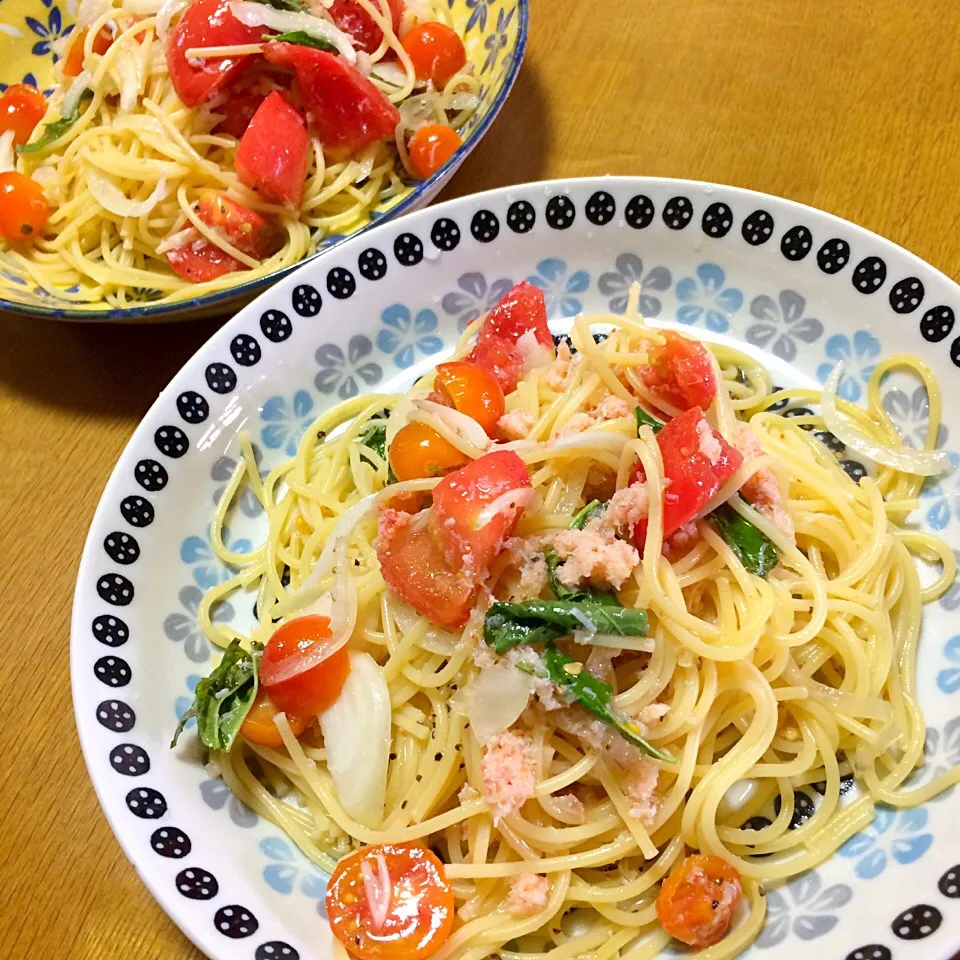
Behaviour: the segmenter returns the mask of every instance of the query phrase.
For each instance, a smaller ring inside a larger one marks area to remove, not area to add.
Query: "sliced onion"
[[[169,250],[173,249],[193,240],[200,238],[200,234],[194,227],[190,226],[167,237],[157,246],[157,253],[162,256]]]
[[[919,476],[931,476],[949,471],[952,467],[947,451],[920,451],[904,448],[895,448],[869,438],[856,429],[850,421],[840,415],[836,407],[837,390],[842,378],[844,365],[842,361],[837,363],[825,384],[821,397],[821,412],[826,428],[846,446],[860,455],[876,463],[890,467],[904,473]]]
[[[118,57],[116,63],[121,82],[119,107],[120,113],[130,113],[135,107],[141,90],[144,72],[139,56],[131,51],[124,51],[124,55]]]
[[[12,172],[15,166],[14,143],[15,131],[11,129],[6,131],[0,135],[0,173]]]
[[[92,82],[92,74],[87,70],[83,70],[71,82],[65,93],[61,109],[63,116],[73,115],[76,111],[83,93],[89,88]]]
[[[475,528],[479,530],[492,521],[496,516],[509,510],[516,510],[523,511],[539,500],[539,495],[533,487],[527,486],[506,492],[493,500],[482,509],[477,516],[474,523]]]
[[[264,26],[282,33],[302,30],[314,38],[327,41],[335,46],[340,54],[351,66],[355,65],[357,58],[355,49],[349,37],[328,21],[304,12],[297,12],[275,9],[269,6],[247,0],[231,0],[229,7],[231,14],[247,26]]]
[[[550,449],[558,451],[582,448],[586,449],[599,447],[619,456],[629,439],[625,435],[594,428],[582,432],[551,440],[548,445]]]
[[[77,10],[76,24],[78,29],[85,29],[89,27],[104,14],[114,6],[112,0],[81,0]]]
[[[390,907],[392,892],[392,884],[383,852],[378,852],[376,857],[377,865],[376,876],[368,859],[361,862],[361,870],[367,902],[375,931],[381,930],[386,920]]]
[[[575,618],[582,624],[586,632],[592,635],[597,633],[597,628],[593,621],[588,618],[579,608],[573,607],[570,611]]]
[[[845,692],[821,683],[806,676],[790,659],[782,674],[790,684],[806,688],[811,698],[819,702],[827,703],[835,710],[853,717],[865,717],[893,723],[892,707],[890,703],[877,697],[872,697]]]
[[[476,94],[465,91],[461,91],[452,95],[447,106],[448,110],[459,112],[465,110],[475,110],[479,105],[479,99]]]
[[[471,683],[465,693],[466,713],[473,732],[480,742],[484,743],[511,726],[525,709],[532,691],[532,680],[530,676],[505,661],[501,661],[493,666],[483,669]]]
[[[188,5],[189,0],[163,0],[156,15],[155,25],[158,38],[162,41],[166,39],[172,19]]]
[[[352,651],[350,655],[350,672],[338,698],[331,707],[318,717],[324,739],[327,767],[333,780],[339,802],[347,814],[366,826],[373,828],[382,824],[391,741],[391,707],[389,690],[381,669],[369,654]]]
[[[655,642],[653,637],[630,637],[576,629],[573,634],[573,639],[577,642],[582,644],[596,647],[613,648],[626,651],[651,653],[655,648]]]
[[[735,781],[727,790],[721,799],[719,806],[721,812],[728,815],[740,811],[758,790],[758,782],[754,779],[749,778]]]
[[[161,178],[149,196],[144,201],[134,201],[126,197],[112,181],[98,170],[88,166],[87,173],[87,184],[90,191],[103,208],[121,217],[139,218],[151,212],[158,203],[166,197],[168,191],[165,179]]]
[[[430,414],[449,426],[457,434],[471,446],[475,448],[479,453],[462,450],[475,458],[490,448],[491,442],[483,428],[472,418],[450,407],[425,399],[415,399],[414,404],[415,410]],[[409,419],[421,419],[414,413]]]
[[[528,373],[532,369],[546,365],[553,361],[554,357],[552,349],[541,343],[537,338],[533,330],[528,330],[517,340],[517,347],[523,358],[523,367],[524,373]]]
[[[355,173],[353,182],[358,183],[369,178],[374,166],[379,149],[380,143],[374,143],[365,149],[354,161],[357,165],[357,172]]]
[[[426,124],[435,122],[439,109],[439,93],[423,93],[410,97],[402,102],[399,107],[400,119],[400,125],[403,130],[415,132]]]
[[[370,72],[371,76],[389,85],[401,88],[406,85],[408,77],[407,73],[397,61],[380,61],[372,65]]]

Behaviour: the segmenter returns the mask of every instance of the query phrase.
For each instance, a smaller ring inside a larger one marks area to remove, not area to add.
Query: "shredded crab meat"
[[[500,418],[497,424],[497,432],[505,441],[513,441],[526,439],[534,424],[533,418],[525,411],[521,409],[516,409],[507,412]]]
[[[763,467],[752,475],[744,484],[740,491],[744,498],[773,523],[791,542],[795,542],[795,530],[793,522],[786,508],[786,499],[775,474],[769,467]],[[737,426],[734,439],[735,445],[747,461],[763,455],[763,450],[758,438],[749,424],[740,422]]]
[[[639,563],[639,553],[633,545],[617,538],[614,532],[604,525],[602,518],[593,518],[582,530],[569,529],[560,532],[553,537],[553,548],[563,563],[557,570],[558,579],[565,585],[572,588],[586,580],[598,585],[607,585],[619,590]]]
[[[582,354],[574,356],[566,341],[561,341],[557,351],[557,356],[548,369],[545,375],[545,381],[550,388],[559,393],[565,390],[569,381],[582,361]]]
[[[520,917],[533,915],[545,908],[548,899],[549,885],[547,876],[538,874],[522,874],[513,879],[506,901],[507,910],[511,915]]]
[[[536,785],[536,769],[533,740],[526,736],[509,730],[495,736],[487,746],[481,765],[484,795],[495,822],[518,812],[525,802],[533,797]]]
[[[660,799],[656,792],[659,773],[658,768],[645,757],[641,757],[624,772],[622,779],[623,791],[631,802],[630,814],[647,827],[652,826],[660,805]]]
[[[568,436],[583,432],[602,423],[626,417],[631,414],[631,408],[626,401],[618,397],[610,395],[606,397],[590,411],[574,413],[560,428],[556,434],[556,438]]]

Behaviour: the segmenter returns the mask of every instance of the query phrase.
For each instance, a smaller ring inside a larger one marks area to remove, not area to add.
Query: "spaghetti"
[[[719,386],[698,432],[701,452],[714,467],[723,462],[714,444],[743,451],[732,472],[693,519],[665,537],[679,484],[666,432],[683,418],[682,404],[654,360],[675,337],[643,323],[634,289],[626,316],[579,316],[557,359],[535,356],[507,398],[497,441],[481,450],[456,418],[414,401],[437,391],[429,376],[406,395],[356,397],[319,416],[292,458],[260,478],[249,442],[214,516],[212,540],[217,555],[240,572],[206,594],[199,611],[202,628],[217,646],[269,641],[280,619],[343,602],[335,580],[346,575],[355,596],[349,655],[368,654],[389,691],[390,743],[381,811],[365,821],[346,811],[324,725],[297,734],[278,713],[279,746],[257,745],[240,736],[212,762],[238,798],[283,829],[316,865],[328,872],[359,845],[426,845],[439,857],[455,903],[452,931],[432,955],[439,958],[654,958],[676,931],[661,911],[670,875],[691,849],[726,862],[745,893],[731,928],[697,941],[709,960],[735,957],[755,939],[764,924],[764,886],[817,866],[873,819],[876,802],[911,807],[960,781],[956,768],[915,789],[904,784],[922,761],[925,727],[914,684],[922,606],[941,595],[955,577],[954,555],[938,537],[902,526],[916,502],[923,477],[884,466],[857,482],[842,468],[817,413],[785,418],[772,410],[786,401],[820,404],[820,391],[776,388],[757,359],[713,343],[703,350]],[[491,450],[513,451],[529,469],[532,490],[512,537],[494,559],[465,627],[439,627],[387,586],[384,519],[377,539],[377,506],[439,493],[436,478],[390,483],[398,432],[412,418],[452,441],[479,465]],[[549,581],[557,595],[578,590],[583,614],[599,586],[625,618],[645,609],[646,637],[607,636],[590,620],[557,640],[567,678],[531,672],[543,644],[495,651],[490,645],[492,612],[551,595],[543,564],[552,549],[565,566],[582,563],[579,585],[570,569]],[[929,370],[914,357],[882,360],[871,377],[865,411],[840,400],[829,405],[861,439],[927,465],[938,431],[940,393]],[[880,402],[879,381],[893,368],[906,368],[924,380],[931,404],[925,452],[905,447]],[[268,538],[248,555],[227,550],[222,533],[231,505],[248,483],[270,520]],[[216,604],[236,591],[256,588],[260,623],[249,636],[210,618]],[[573,680],[588,672],[614,692],[606,721],[582,707]],[[384,920],[380,881],[391,876],[382,858],[364,876],[372,917]],[[916,559],[941,566],[935,581],[922,587]],[[727,520],[754,538],[746,546],[716,519],[725,504]],[[470,343],[482,320],[467,330],[455,353],[478,360]],[[616,554],[637,550],[621,582],[614,568]],[[768,567],[750,549],[763,541],[776,551]],[[580,555],[600,534],[611,551]],[[817,807],[805,822],[796,812],[813,797]],[[605,512],[582,513],[594,498],[607,501]],[[376,441],[385,413],[388,454]],[[504,706],[520,677],[520,704]],[[634,739],[617,735],[621,717]],[[609,332],[595,343],[596,325]]]

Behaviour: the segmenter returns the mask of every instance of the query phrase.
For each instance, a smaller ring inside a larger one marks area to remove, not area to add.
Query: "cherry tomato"
[[[645,384],[655,393],[669,403],[681,410],[687,410],[695,406],[707,409],[716,395],[717,386],[708,352],[700,342],[689,339],[671,331],[662,331],[667,343],[654,351],[651,365],[641,369],[640,374]]]
[[[85,41],[89,32],[86,28],[75,33],[64,62],[63,70],[65,77],[76,77],[82,72],[85,54]],[[113,36],[109,28],[104,25],[98,33],[94,40],[92,48],[94,53],[101,55],[107,52],[113,41]]]
[[[455,361],[437,365],[435,384],[435,398],[476,421],[489,435],[493,433],[499,420],[504,415],[505,403],[503,391],[494,374],[474,363],[463,361]]]
[[[267,692],[280,709],[298,716],[312,716],[323,712],[335,702],[350,672],[349,657],[346,647],[342,647],[315,665],[287,679],[274,680],[281,668],[286,668],[291,658],[295,660],[303,659],[315,644],[322,644],[331,637],[329,618],[317,615],[305,615],[290,620],[278,627],[265,646],[260,664],[260,680]]]
[[[399,430],[389,448],[389,463],[399,481],[440,476],[464,464],[468,458],[433,429],[425,424],[415,421],[406,425]]]
[[[283,746],[283,740],[273,718],[281,710],[262,687],[240,728],[240,734],[248,742],[264,746],[277,747]],[[309,726],[309,720],[289,714],[286,718],[295,737],[299,737]]]
[[[713,945],[723,938],[730,926],[735,909],[742,896],[740,876],[737,870],[722,857],[700,854],[688,856],[674,868],[663,883],[656,902],[658,918],[665,931],[673,937],[691,946],[702,948]]]
[[[435,173],[450,159],[463,142],[459,134],[450,127],[440,124],[427,124],[417,130],[408,143],[410,164],[416,176],[424,181]]]
[[[488,314],[478,334],[478,340],[491,336],[497,336],[516,344],[524,334],[532,331],[539,343],[553,349],[553,339],[547,324],[547,315],[544,294],[542,290],[527,281],[522,281],[509,290]]]
[[[354,0],[334,0],[328,10],[329,16],[337,27],[352,37],[355,47],[369,54],[375,53],[383,40],[383,31],[368,13]],[[403,0],[389,0],[386,4],[373,0],[383,13],[388,13],[395,33],[399,30],[403,9]]]
[[[466,65],[466,55],[464,45],[460,38],[451,28],[440,22],[431,21],[418,24],[410,29],[403,39],[403,46],[412,61],[416,75],[419,80],[431,80],[435,88],[442,89],[452,77]]]
[[[276,247],[277,231],[273,224],[255,211],[231,199],[224,194],[213,191],[204,191],[198,203],[198,213],[201,221],[222,231],[233,245],[242,252],[262,260],[269,256]]]
[[[0,99],[0,133],[14,130],[14,144],[21,145],[27,143],[37,125],[46,113],[47,103],[43,95],[35,87],[25,84],[16,84],[9,87]]]
[[[438,625],[450,628],[462,627],[468,618],[480,585],[474,576],[468,576],[462,569],[449,567],[422,515],[412,516],[408,513],[386,507],[381,509],[376,547],[382,576],[395,593],[422,615]]]
[[[41,186],[24,174],[17,172],[0,173],[0,234],[10,243],[30,242],[36,238],[47,222],[49,215],[49,208]]]
[[[425,847],[412,844],[382,844],[366,847],[340,860],[330,878],[326,895],[326,909],[332,932],[348,949],[350,954],[362,960],[424,960],[436,952],[448,938],[453,924],[454,896],[440,860]],[[385,871],[389,882],[389,894],[385,918],[378,928],[372,913],[362,869],[367,863],[377,881]]]

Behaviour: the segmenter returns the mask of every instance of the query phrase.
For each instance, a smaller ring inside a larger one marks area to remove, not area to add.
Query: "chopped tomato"
[[[719,942],[726,934],[731,924],[734,912],[742,896],[740,873],[722,857],[698,854],[689,856],[674,868],[662,885],[656,903],[658,917],[664,930],[673,937],[692,947],[704,948]]]
[[[186,9],[175,29],[169,35],[166,52],[168,68],[174,88],[181,101],[187,106],[196,106],[236,80],[253,63],[254,57],[246,56],[191,60],[186,55],[187,49],[216,46],[230,46],[262,42],[263,26],[247,26],[231,14],[228,0],[195,0]]]
[[[413,844],[382,844],[365,847],[339,860],[329,880],[326,895],[326,909],[332,932],[348,949],[350,955],[361,960],[423,960],[438,951],[450,935],[454,917],[454,893],[445,875],[443,863],[426,847]],[[368,884],[380,891],[376,904],[371,901]],[[378,917],[374,908],[377,903],[384,913]]]
[[[468,357],[468,361],[490,371],[498,381],[504,394],[508,394],[514,390],[523,376],[524,364],[523,356],[515,344],[499,336],[491,335],[478,340]]]
[[[415,515],[386,507],[381,509],[376,547],[382,576],[395,593],[422,615],[438,625],[451,628],[463,627],[478,592],[478,583],[461,570],[447,564],[428,527],[429,510]]]
[[[89,32],[86,28],[75,32],[64,61],[63,70],[65,77],[76,77],[82,72],[85,55],[85,41]],[[94,39],[92,46],[93,52],[99,55],[106,53],[113,41],[113,35],[109,28],[104,25]]]
[[[373,83],[339,57],[329,52],[291,43],[271,42],[265,46],[265,56],[272,64],[293,68],[297,75],[310,125],[325,148],[345,154],[353,153],[375,142],[392,136],[400,118],[399,112]]]
[[[204,191],[198,203],[198,216],[207,224],[220,230],[233,245],[242,252],[261,260],[271,255],[277,244],[278,233],[274,225],[255,211],[231,199],[224,194],[213,191]]]
[[[290,620],[278,627],[264,647],[260,667],[260,680],[267,692],[280,709],[298,716],[312,716],[324,712],[336,701],[350,672],[349,655],[346,647],[341,647],[314,665],[285,678],[284,673],[308,656],[318,644],[323,644],[331,639],[330,622],[327,617],[316,615],[303,615]]]
[[[198,283],[210,281],[229,273],[248,269],[245,265],[199,234],[196,239],[189,240],[177,247],[166,251],[165,256],[172,270],[180,277],[191,282]]]
[[[224,119],[218,123],[213,132],[218,134],[222,133],[240,139],[248,128],[257,110],[265,99],[264,95],[249,93],[236,95],[231,95],[229,103],[216,113],[224,112]]]
[[[33,242],[38,236],[49,218],[49,207],[42,188],[37,182],[19,171],[0,173],[0,235],[11,243]]]
[[[641,369],[640,374],[645,384],[662,399],[680,410],[687,410],[695,406],[707,409],[716,395],[717,386],[708,351],[700,342],[689,339],[671,331],[662,331],[667,343],[661,348],[655,349],[651,365]]]
[[[422,422],[414,421],[401,428],[392,441],[389,451],[389,463],[399,481],[441,476],[466,463],[467,457],[432,428]]]
[[[418,79],[431,81],[436,89],[442,89],[455,74],[462,70],[466,63],[466,54],[463,42],[457,34],[448,25],[435,21],[431,21],[418,24],[410,29],[403,39],[403,45],[412,62]]]
[[[375,53],[384,39],[383,31],[366,10],[353,0],[334,0],[328,10],[331,19],[338,28],[352,37],[355,47],[369,54]],[[403,0],[387,0],[387,4],[381,0],[372,1],[382,11],[390,16],[394,33],[399,30],[403,9]]]
[[[13,143],[19,145],[27,143],[37,125],[46,113],[47,101],[41,92],[31,85],[23,84],[14,84],[7,88],[0,99],[0,134],[12,130],[14,134]]]
[[[262,687],[258,691],[257,697],[247,714],[240,728],[240,735],[248,742],[264,746],[277,747],[283,746],[283,741],[273,717],[282,711]],[[308,728],[309,720],[287,713],[286,718],[295,737],[299,737]]]
[[[526,280],[514,286],[497,304],[486,317],[477,338],[482,339],[491,336],[497,336],[516,344],[525,333],[532,331],[539,343],[553,350],[553,339],[548,327],[545,300],[543,291]]]
[[[309,138],[303,116],[275,90],[268,96],[257,110],[242,138],[235,159],[237,176],[243,184],[271,201],[297,208],[301,205],[309,160]]]
[[[462,144],[462,139],[458,133],[450,127],[442,124],[426,124],[415,132],[408,144],[408,150],[411,168],[417,177],[424,180],[434,174],[452,157]]]
[[[489,517],[484,511],[506,494],[531,488],[529,470],[517,454],[511,451],[497,451],[486,455],[447,475],[433,490],[433,507],[430,513],[431,532],[449,565],[481,580],[486,576],[491,563],[500,550],[505,539],[510,536],[523,510],[520,504],[505,502]]]
[[[694,518],[743,463],[743,455],[726,442],[721,435],[710,426],[699,407],[695,407],[667,422],[656,436],[662,459],[665,479],[669,481],[664,492],[663,523],[663,537],[668,537],[683,525]],[[646,522],[642,521],[635,529],[635,543],[642,550],[646,532]]]
[[[455,361],[438,365],[436,369],[435,388],[431,398],[455,409],[476,421],[491,436],[498,422],[504,413],[505,403],[503,391],[493,373],[474,363],[463,361]]]

